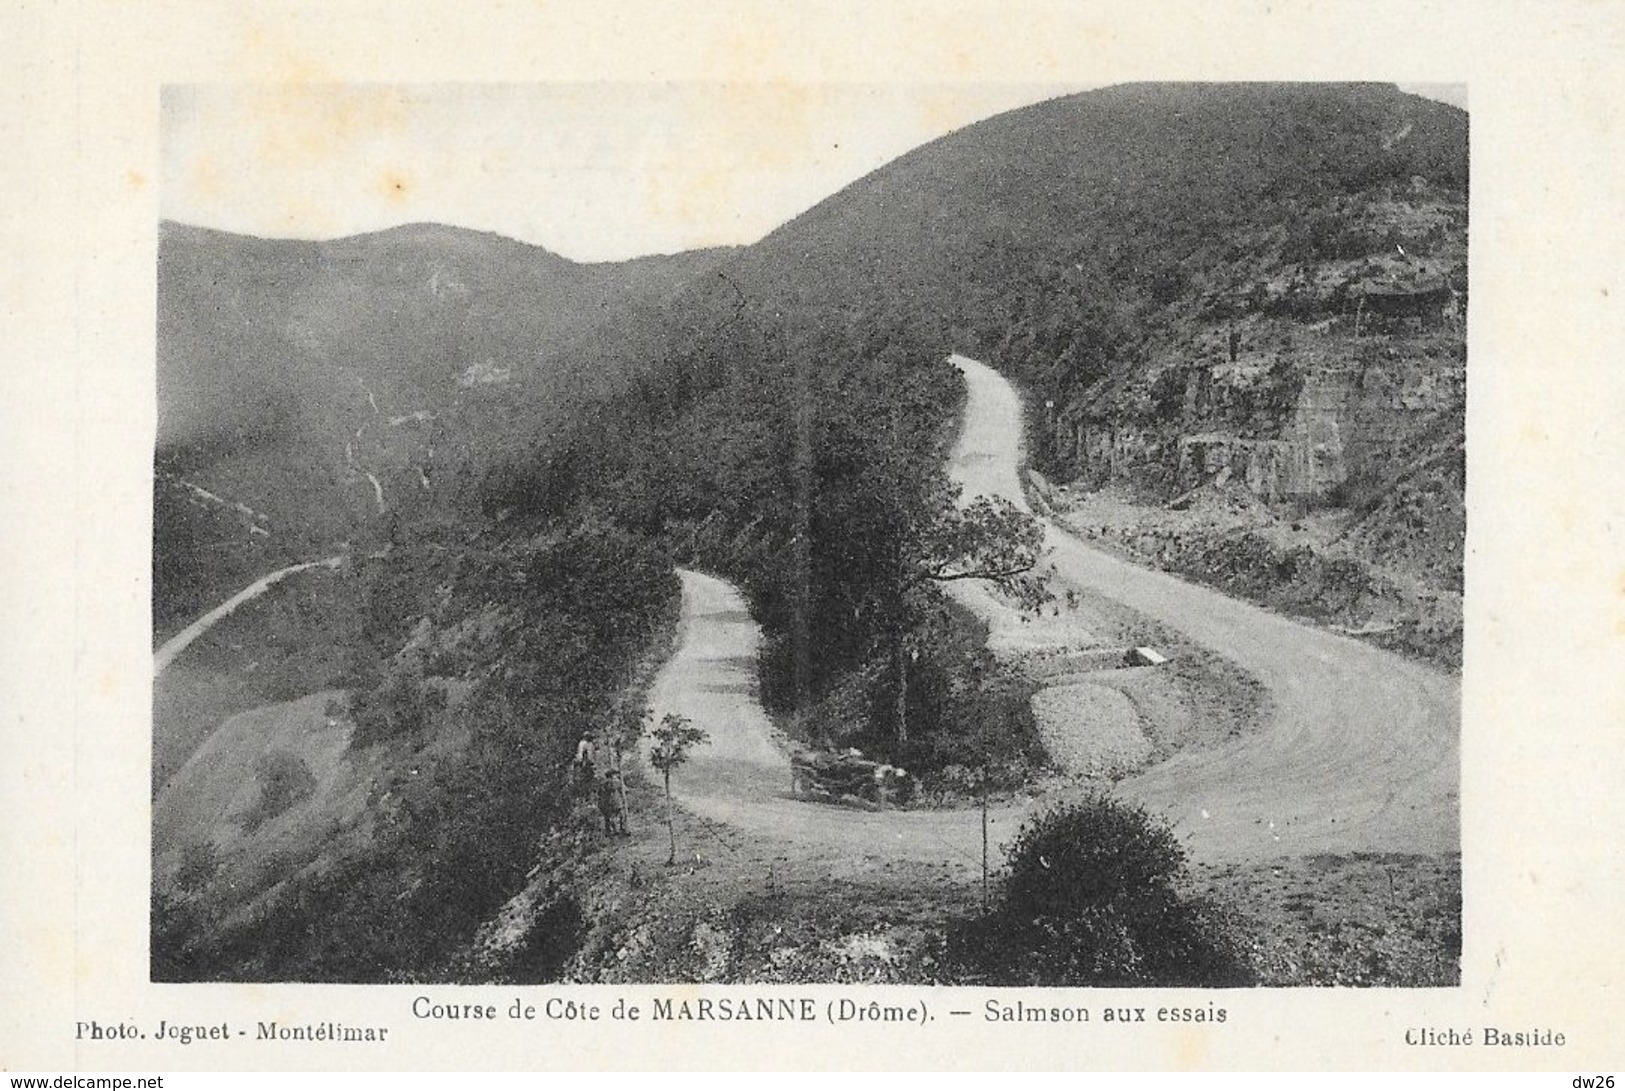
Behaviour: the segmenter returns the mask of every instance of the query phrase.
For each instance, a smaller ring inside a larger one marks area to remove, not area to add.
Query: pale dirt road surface
[[[756,695],[756,655],[760,634],[737,587],[713,576],[682,569],[682,620],[677,649],[658,675],[650,699],[655,718],[677,711],[707,732],[711,741],[695,748],[673,775],[673,793],[683,808],[700,818],[778,842],[781,854],[815,858],[843,873],[874,870],[889,859],[943,865],[954,874],[980,873],[981,819],[977,811],[868,811],[792,798],[790,761]],[[1019,814],[1003,809],[992,816],[995,841],[1014,834]]]
[[[1361,851],[1434,852],[1459,850],[1459,753],[1460,689],[1457,677],[1340,635],[1302,625],[1216,591],[1117,559],[1050,525],[1046,538],[1060,591],[1070,586],[1095,592],[1181,632],[1249,672],[1270,691],[1273,713],[1256,731],[1223,746],[1182,752],[1119,785],[1119,792],[1169,816],[1196,859],[1251,859],[1312,853]],[[1022,420],[1020,400],[1006,379],[985,365],[957,354],[951,359],[968,381],[966,421],[949,470],[967,493],[1003,496],[1026,509],[1018,478]],[[1010,613],[998,600],[986,595],[974,608]]]
[[[336,568],[343,560],[341,555],[320,560],[292,565],[261,577],[189,625],[163,644],[154,654],[154,676],[161,674],[187,647],[217,623],[232,613],[241,605],[258,597],[277,583],[294,574],[316,567]]]
[[[1268,722],[1243,738],[1210,749],[1186,751],[1118,785],[1118,792],[1168,817],[1197,861],[1244,861],[1323,852],[1435,852],[1458,850],[1459,684],[1454,677],[1341,636],[1301,625],[1205,588],[1113,558],[1050,526],[1046,538],[1059,589],[1085,588],[1180,631],[1250,672],[1270,691],[1273,709]],[[967,879],[981,868],[981,826],[978,811],[862,811],[792,798],[789,757],[756,697],[756,654],[760,636],[738,589],[714,576],[683,570],[681,631],[677,649],[658,675],[650,700],[655,716],[681,712],[711,736],[674,775],[674,793],[685,811],[761,841],[782,859],[814,860],[834,874],[872,871],[893,860],[936,865]],[[965,424],[949,469],[968,497],[990,493],[1026,507],[1019,484],[1021,409],[1016,392],[992,368],[956,355],[969,387]],[[960,598],[990,622],[990,645],[1007,650],[1097,647],[1098,639],[1067,613],[1026,622],[994,594],[969,586]],[[990,812],[994,865],[1028,807],[1006,805]]]

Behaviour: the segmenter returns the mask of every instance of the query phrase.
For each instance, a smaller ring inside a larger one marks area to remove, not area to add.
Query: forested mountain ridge
[[[318,544],[358,531],[367,541],[324,610],[347,617],[341,669],[307,682],[348,692],[327,721],[378,774],[366,837],[269,868],[225,870],[257,876],[255,918],[209,915],[233,897],[205,866],[163,908],[165,973],[227,977],[436,975],[524,873],[502,854],[565,830],[563,757],[579,731],[622,731],[637,711],[636,662],[670,624],[673,561],[713,570],[744,585],[763,628],[762,693],[809,742],[857,744],[931,778],[964,763],[987,707],[965,697],[988,665],[976,627],[920,578],[956,546],[952,491],[941,468],[962,395],[947,352],[980,354],[1026,386],[1034,413],[1032,459],[1049,474],[1127,504],[1117,525],[1090,509],[1063,514],[1158,562],[1204,572],[1226,564],[1255,598],[1276,593],[1282,565],[1247,537],[1338,513],[1334,532],[1375,561],[1447,568],[1460,480],[1462,335],[1449,316],[1377,312],[1440,282],[1464,295],[1466,115],[1379,85],[1146,85],[1091,92],[1000,115],[924,146],[846,188],[751,247],[590,272],[521,244],[428,225],[328,244],[245,244],[214,272],[177,273],[179,311],[160,319],[160,341],[243,378],[210,389],[254,410],[238,424],[158,452],[169,477],[211,466],[205,485]],[[1018,786],[1044,764],[1021,693],[1009,698],[996,775]],[[270,471],[341,500],[307,525],[254,476]],[[1242,512],[1232,523],[1148,528],[1153,513],[1195,508]],[[285,400],[234,357],[246,347],[296,390]],[[261,826],[263,838],[326,805],[319,791]],[[239,512],[210,509],[232,534],[258,542]],[[601,664],[578,691],[554,667]],[[269,275],[268,305],[244,285]],[[567,850],[543,862],[569,874]],[[1438,487],[1408,495],[1407,479]]]
[[[890,556],[908,553],[913,517],[890,517],[899,496],[924,503],[943,486],[931,469],[953,424],[957,380],[939,361],[954,348],[981,353],[1027,387],[1035,407],[1033,461],[1056,476],[1127,489],[1132,525],[1202,485],[1218,495],[1197,505],[1242,515],[1155,537],[1110,529],[1123,546],[1266,599],[1283,573],[1298,600],[1331,599],[1331,622],[1360,627],[1410,609],[1361,565],[1394,565],[1442,585],[1445,615],[1460,574],[1461,317],[1365,314],[1365,294],[1443,285],[1464,297],[1466,120],[1462,111],[1378,85],[1124,86],[1047,102],[981,122],[916,150],[834,195],[692,284],[668,311],[670,337],[659,358],[630,369],[635,381],[541,461],[503,471],[530,486],[511,508],[546,517],[594,495],[627,524],[671,539],[696,560],[745,582],[769,634],[764,689],[795,707],[836,697],[853,712],[841,678],[873,671],[861,718],[898,719],[873,657]],[[1300,524],[1334,538],[1354,559],[1247,536]],[[1449,654],[1459,613],[1426,621],[1418,650]],[[1398,519],[1381,510],[1416,471],[1427,476]],[[1408,456],[1422,437],[1442,447],[1419,467]],[[919,708],[925,721],[944,723],[945,708]]]
[[[335,550],[385,521],[425,509],[451,513],[478,507],[479,475],[495,452],[557,429],[573,408],[600,398],[613,373],[600,340],[632,338],[687,280],[721,261],[723,250],[586,266],[495,234],[422,223],[328,242],[261,239],[166,222],[159,233],[155,580],[159,629],[172,628],[270,567]],[[258,532],[244,527],[235,513],[239,504],[260,513]]]
[[[726,251],[706,251],[584,265],[497,234],[434,224],[414,224],[328,241],[262,239],[166,221],[159,232],[159,448],[211,440],[230,431],[260,431],[276,424],[319,389],[323,369],[348,371],[398,402],[443,392],[449,383],[498,367],[524,372],[553,363],[585,329],[624,317],[621,307],[663,304],[689,275],[720,260]]]
[[[544,461],[557,472],[562,430],[552,406],[643,396],[664,384],[702,380],[704,343],[747,311],[783,317],[787,325],[901,331],[920,348],[981,352],[1055,406],[1034,456],[1044,469],[1101,480],[1100,462],[1080,455],[1118,441],[1086,421],[1165,415],[1186,368],[1238,323],[1250,348],[1290,330],[1251,330],[1283,317],[1296,326],[1352,312],[1357,275],[1393,279],[1397,245],[1419,264],[1410,279],[1464,275],[1465,114],[1381,85],[1134,85],[1057,99],[980,122],[900,157],[745,249],[586,268],[499,237],[423,224],[326,244],[241,240],[173,225],[166,229],[160,265],[160,457],[181,474],[202,458],[221,472],[194,483],[264,512],[278,506],[257,476],[268,460],[208,451],[210,436],[231,435],[234,450],[269,434],[302,433],[294,459],[321,456],[299,476],[319,485],[351,523],[378,515],[380,486],[407,504],[425,493],[419,470],[438,430],[439,456],[493,434],[468,463]],[[1160,451],[1133,474],[1172,495],[1192,483],[1191,456]],[[1344,476],[1382,482],[1386,468],[1359,451]],[[1318,267],[1312,291],[1301,259],[1332,249],[1345,269]],[[372,417],[401,422],[343,450]],[[1264,383],[1239,400],[1266,401],[1291,393]],[[1384,204],[1414,228],[1379,223]],[[1187,434],[1232,430],[1193,420]],[[689,377],[670,377],[671,362],[686,357]],[[1268,368],[1268,352],[1235,362]],[[544,382],[516,399],[509,385]],[[185,498],[160,489],[166,511]],[[445,404],[470,418],[452,425]],[[530,453],[514,457],[516,436]]]
[[[1106,490],[1107,504],[1073,513],[1080,524],[1157,562],[1346,626],[1394,628],[1393,644],[1452,662],[1458,653],[1464,502],[1465,313],[1467,300],[1467,115],[1459,109],[1372,83],[1117,86],[1015,110],[941,138],[872,173],[733,257],[728,272],[746,294],[850,320],[867,315],[941,350],[977,353],[1023,384],[1034,408],[1032,462],[1051,476]],[[1196,516],[1146,516],[1145,508],[1179,500]],[[1268,568],[1301,569],[1276,598]]]
[[[976,337],[970,348],[988,350],[1006,335],[1009,314],[993,304],[1021,299],[1019,290],[1061,270],[1085,274],[1079,285],[1094,294],[1106,289],[1129,304],[1168,302],[1180,295],[1190,275],[1234,248],[1229,229],[1258,223],[1291,224],[1336,195],[1366,192],[1419,177],[1461,193],[1466,181],[1466,118],[1462,111],[1381,85],[1277,84],[1125,85],[1058,99],[1001,114],[924,145],[852,184],[735,256],[733,266],[742,285],[760,284],[799,302],[845,309],[869,299],[939,315],[946,335]]]

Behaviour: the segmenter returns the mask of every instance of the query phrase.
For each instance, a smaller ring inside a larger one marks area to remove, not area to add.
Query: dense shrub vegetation
[[[563,776],[575,738],[610,724],[630,665],[676,606],[672,558],[739,580],[767,634],[760,668],[767,702],[790,713],[849,697],[842,718],[808,731],[812,742],[854,744],[928,775],[981,762],[988,742],[974,727],[991,698],[966,683],[984,658],[973,622],[947,606],[942,581],[985,570],[1035,597],[1036,527],[1011,509],[985,504],[961,512],[943,469],[962,386],[943,356],[869,320],[832,333],[808,316],[786,316],[748,305],[686,339],[564,430],[492,466],[479,488],[485,528],[469,530],[433,509],[399,515],[377,524],[351,555],[360,623],[348,657],[355,746],[389,746],[394,774],[372,803],[383,819],[367,853],[289,883],[248,922],[232,920],[192,935],[173,921],[208,904],[207,897],[167,905],[155,966],[214,966],[222,976],[357,980],[429,972],[518,886],[542,833],[565,819]],[[1007,711],[1008,729],[992,736],[994,762],[1021,772],[1042,761],[1029,718]],[[201,934],[213,948],[207,958],[190,948]],[[1005,693],[1007,705],[1024,707],[1024,693]]]
[[[910,325],[864,311],[833,328],[819,317],[746,302],[712,328],[697,331],[666,360],[635,375],[622,395],[588,414],[558,442],[495,470],[487,507],[510,523],[551,519],[570,511],[601,510],[622,524],[663,540],[680,561],[724,575],[744,585],[767,638],[761,660],[763,699],[785,713],[809,709],[839,694],[853,720],[842,731],[868,749],[908,767],[942,768],[935,735],[956,717],[957,685],[972,660],[956,633],[972,623],[948,609],[942,582],[972,572],[997,573],[1005,584],[1036,599],[1037,526],[1007,507],[985,504],[961,511],[943,467],[963,391],[958,374]],[[1020,751],[1031,746],[1030,734],[1009,743]]]
[[[230,901],[212,896],[200,874],[201,897],[159,894],[153,953],[154,977],[371,981],[432,975],[523,882],[545,833],[565,823],[571,804],[566,778],[572,747],[583,732],[609,726],[615,696],[653,634],[670,621],[675,589],[669,559],[646,539],[610,525],[585,519],[559,525],[535,537],[480,544],[454,554],[400,544],[381,564],[411,565],[449,591],[427,617],[436,632],[483,643],[467,694],[454,705],[423,706],[421,682],[425,649],[408,647],[373,665],[375,685],[358,693],[368,708],[361,722],[387,725],[355,743],[390,742],[389,761],[369,807],[376,823],[369,850],[292,879],[243,917],[207,919]],[[485,618],[484,635],[469,623]]]
[[[1018,833],[999,881],[998,901],[988,914],[960,925],[950,936],[950,953],[971,972],[991,983],[1009,985],[1237,986],[1251,984],[1252,974],[1235,924],[1212,903],[1184,894],[1186,855],[1170,828],[1138,807],[1096,796],[1033,819]]]
[[[1328,298],[1224,280],[1259,257],[1341,258],[1377,238],[1340,211],[1349,198],[1408,185],[1415,176],[1460,189],[1467,165],[1460,114],[1380,87],[1239,86],[1219,88],[1131,87],[1062,99],[988,120],[905,156],[742,251],[587,268],[505,240],[423,226],[332,244],[274,244],[171,231],[160,265],[160,378],[177,400],[163,413],[153,561],[158,628],[170,628],[276,565],[342,551],[359,621],[344,650],[354,746],[386,754],[367,852],[306,869],[245,910],[211,887],[213,870],[194,860],[186,889],[154,895],[154,975],[356,981],[432,976],[523,881],[544,835],[568,826],[568,749],[583,732],[622,724],[621,689],[676,607],[675,562],[712,570],[741,584],[763,629],[762,696],[812,742],[859,746],[951,789],[987,759],[1013,784],[1043,761],[1021,688],[993,677],[977,627],[942,594],[948,580],[988,573],[1036,604],[1035,526],[996,504],[961,511],[943,468],[962,393],[948,351],[981,351],[1060,410],[1096,403],[1128,417],[1174,414],[1184,393],[1173,380],[1144,392],[1133,386],[1166,314],[1280,310],[1318,318]],[[995,913],[959,936],[963,958],[993,980],[1225,985],[1244,977],[1210,908],[1180,896],[1178,846],[1143,815],[1097,800],[1025,832]],[[266,535],[172,482],[189,474],[265,510]],[[1285,363],[1235,412],[1261,416],[1295,399],[1304,378]],[[304,790],[293,770],[271,771],[267,814]],[[1040,432],[1034,459],[1054,457]]]

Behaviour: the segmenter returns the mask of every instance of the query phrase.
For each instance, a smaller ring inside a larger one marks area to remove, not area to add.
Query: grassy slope
[[[344,649],[354,636],[356,605],[345,577],[328,569],[316,569],[292,576],[212,627],[154,681],[153,789],[155,793],[213,731],[233,715],[264,705],[290,701],[312,692],[344,684]]]

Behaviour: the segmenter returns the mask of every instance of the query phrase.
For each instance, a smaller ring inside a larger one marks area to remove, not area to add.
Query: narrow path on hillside
[[[161,674],[189,645],[242,605],[260,596],[273,586],[289,576],[316,567],[336,568],[342,561],[342,555],[321,560],[295,564],[262,576],[221,604],[200,617],[160,646],[154,654],[154,676]]]
[[[1184,751],[1119,785],[1119,791],[1169,816],[1197,859],[1228,859],[1348,851],[1438,852],[1459,850],[1459,678],[1341,635],[1305,626],[1208,588],[1113,557],[1050,525],[1046,539],[1061,591],[1069,586],[1096,593],[1166,625],[1245,669],[1268,689],[1273,713],[1257,731],[1221,747]],[[968,385],[965,425],[950,468],[967,493],[1004,496],[1025,509],[1020,483],[1022,411],[1017,393],[996,371],[967,357],[953,356]],[[1013,611],[985,593],[966,601],[999,627],[1010,625]],[[1064,639],[1065,616],[1047,624]]]

